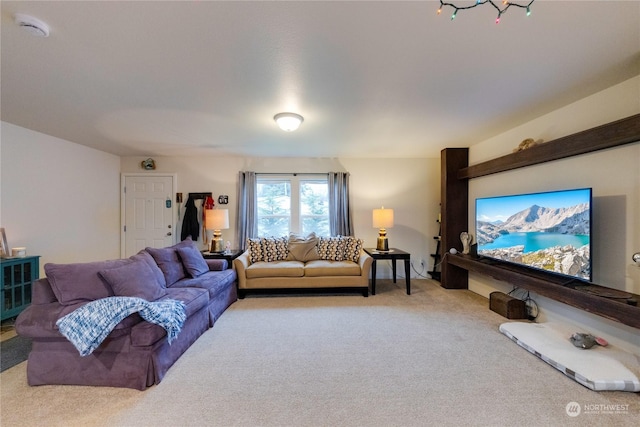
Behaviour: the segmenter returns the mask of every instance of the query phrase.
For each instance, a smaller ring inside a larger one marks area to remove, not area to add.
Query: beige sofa
[[[295,242],[295,237],[272,239],[249,239],[248,250],[232,262],[238,277],[238,296],[243,299],[247,292],[270,292],[286,290],[306,290],[310,289],[340,291],[359,291],[366,297],[369,293],[369,276],[373,259],[362,250],[362,241],[351,237],[319,238],[311,235]]]

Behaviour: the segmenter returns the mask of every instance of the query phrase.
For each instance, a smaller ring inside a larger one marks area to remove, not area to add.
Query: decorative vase
[[[463,247],[463,249],[462,253],[465,254],[469,254],[471,242],[473,241],[473,236],[470,234],[466,232],[461,232],[460,237]]]

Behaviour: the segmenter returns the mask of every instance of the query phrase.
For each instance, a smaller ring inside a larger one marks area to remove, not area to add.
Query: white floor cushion
[[[591,389],[598,391],[611,390],[635,392],[640,392],[640,382],[638,378],[628,367],[633,367],[638,372],[638,356],[625,352],[610,345],[605,347],[597,346],[587,350],[575,347],[569,340],[570,332],[562,331],[555,325],[520,322],[510,322],[500,325],[499,330],[517,344],[574,380]],[[576,330],[572,332],[588,332]]]

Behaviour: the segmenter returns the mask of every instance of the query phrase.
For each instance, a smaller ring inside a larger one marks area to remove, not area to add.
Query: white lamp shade
[[[210,230],[229,229],[229,217],[227,209],[207,209],[205,212],[205,229]]]
[[[300,125],[304,119],[301,115],[294,113],[279,113],[274,116],[274,119],[280,128],[285,131],[289,132],[294,131],[299,128]]]
[[[394,224],[394,213],[393,209],[385,209],[384,207],[380,209],[374,209],[372,217],[373,219],[373,228],[392,228]]]

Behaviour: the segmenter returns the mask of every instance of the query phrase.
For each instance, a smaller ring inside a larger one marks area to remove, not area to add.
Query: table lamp
[[[392,228],[394,224],[394,214],[393,209],[386,209],[383,207],[380,209],[374,209],[372,217],[373,219],[373,228],[379,228],[379,235],[377,239],[377,245],[376,250],[381,251],[389,251],[388,240],[386,234],[386,228]]]
[[[224,251],[224,247],[223,240],[221,236],[221,229],[229,229],[229,217],[227,209],[207,209],[205,212],[205,229],[214,231],[210,245],[210,252],[215,253],[220,253]]]

